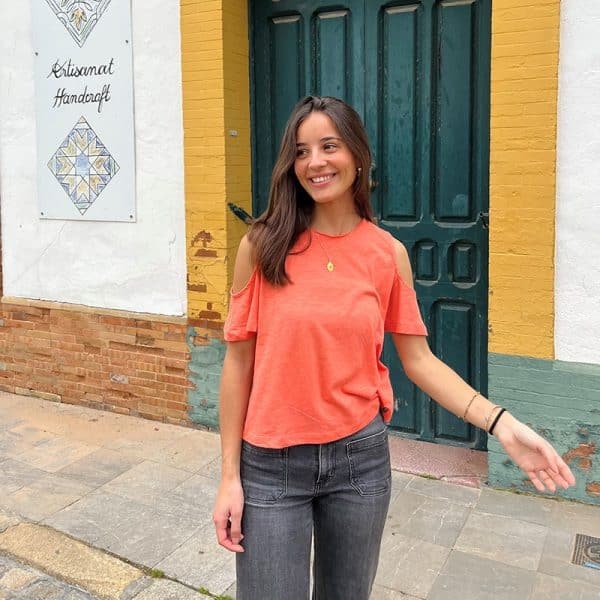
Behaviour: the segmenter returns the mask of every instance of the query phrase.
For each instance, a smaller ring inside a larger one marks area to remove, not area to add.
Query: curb
[[[24,521],[16,515],[0,511],[0,553],[26,564],[68,584],[75,586],[102,600],[199,600],[208,597],[186,585],[170,579],[152,577],[149,569],[133,565],[116,556],[75,539],[66,534],[43,525]]]

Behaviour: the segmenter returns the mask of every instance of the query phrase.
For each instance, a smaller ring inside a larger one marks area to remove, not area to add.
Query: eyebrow
[[[319,140],[321,143],[324,142],[332,140],[342,141],[341,138],[340,138],[333,136],[326,136],[328,137],[324,137]],[[308,145],[304,142],[298,142],[297,141],[296,146]]]

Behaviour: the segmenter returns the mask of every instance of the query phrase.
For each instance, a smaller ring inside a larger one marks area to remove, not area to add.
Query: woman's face
[[[332,121],[324,112],[314,111],[299,125],[296,136],[297,144],[294,171],[299,182],[317,204],[340,201],[353,201],[352,186],[356,177],[356,164],[353,156]]]

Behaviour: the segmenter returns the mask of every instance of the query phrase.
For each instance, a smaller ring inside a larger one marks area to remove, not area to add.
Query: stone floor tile
[[[200,527],[212,522],[212,511],[218,488],[218,481],[199,475],[193,475],[172,491],[155,497],[148,504],[153,508],[166,514],[178,516],[183,515],[192,520]]]
[[[97,596],[93,596],[84,591],[55,580],[45,579],[40,579],[29,586],[19,594],[16,598],[32,600],[98,600]]]
[[[205,476],[215,480],[220,481],[221,475],[221,457],[219,456],[218,458],[214,459],[204,466],[198,470],[197,474]]]
[[[0,533],[22,521],[14,512],[0,509]]]
[[[44,470],[38,469],[32,467],[14,459],[6,459],[0,463],[0,496],[10,494],[40,478],[48,474]]]
[[[43,523],[91,544],[95,544],[100,538],[108,536],[111,532],[119,530],[121,524],[152,510],[145,505],[120,496],[100,491],[94,491],[79,500],[57,512],[43,521]]]
[[[386,530],[383,538],[377,575],[376,583],[404,593],[422,598],[426,597],[448,556],[450,549]]]
[[[200,594],[195,590],[185,586],[179,583],[167,580],[157,580],[148,587],[135,596],[135,600],[201,600],[207,597]]]
[[[407,485],[405,489],[410,492],[435,498],[445,499],[455,503],[462,504],[466,506],[474,506],[479,498],[480,493],[479,489],[467,487],[450,483],[447,483],[436,480],[415,476]]]
[[[374,585],[370,598],[370,600],[421,600],[415,596],[408,595],[398,591],[378,585]]]
[[[218,487],[218,482],[210,478],[200,475],[193,475],[169,492],[169,495],[175,498],[191,504],[200,504],[208,507],[208,511],[212,511],[212,506],[216,498]]]
[[[205,587],[213,593],[223,594],[235,581],[235,555],[227,551],[217,544],[214,533],[214,528],[211,524],[204,527],[171,554],[155,566],[168,576],[198,588]]]
[[[392,471],[392,489],[390,502],[393,502],[400,493],[405,490],[407,486],[415,477],[414,475],[408,473],[404,473],[399,471]]]
[[[22,437],[17,434],[10,431],[0,431],[0,455],[4,458],[18,458],[22,453],[31,449],[32,445],[23,440]]]
[[[37,579],[37,575],[30,570],[26,570],[18,567],[13,567],[6,572],[0,579],[0,589],[3,588],[9,589],[14,591],[22,588],[28,585],[36,579]]]
[[[174,489],[191,476],[189,472],[159,464],[149,460],[144,460],[99,488],[103,491],[140,501],[141,503],[153,504],[156,498]]]
[[[4,409],[4,397],[1,401],[0,410],[0,432],[9,430],[22,424],[23,420],[21,416],[8,414]]]
[[[455,544],[455,549],[464,552],[488,558],[509,565],[535,571],[538,567],[546,535],[548,531],[546,527],[508,517],[478,513],[475,509],[469,517]]]
[[[115,451],[104,448],[99,449],[76,461],[68,465],[56,473],[59,475],[79,481],[91,487],[95,488],[101,486],[122,474],[133,466],[140,463],[144,459],[128,456],[124,456]]]
[[[57,440],[59,437],[45,427],[38,427],[28,422],[23,422],[10,429],[10,433],[18,436],[24,443],[32,446],[36,446],[53,440]]]
[[[433,498],[417,494],[405,490],[399,492],[391,503],[386,524],[388,530],[435,544],[452,548],[472,508],[461,504],[455,503],[443,498]]]
[[[130,417],[124,416],[120,420],[115,432],[117,436],[111,441],[103,445],[107,448],[124,452],[128,449],[133,452],[139,452],[139,457],[151,460],[160,457],[159,448],[163,448],[179,439],[186,437],[194,431],[187,428]]]
[[[98,447],[73,440],[56,437],[55,438],[42,442],[19,454],[18,460],[31,466],[37,468],[53,473],[58,471],[70,464],[95,451]]]
[[[142,459],[142,461],[150,461],[159,462],[165,447],[169,444],[169,440],[162,438],[143,440],[125,438],[127,434],[122,432],[118,435],[123,436],[116,438],[102,445],[103,448],[115,451],[124,456],[132,458]]]
[[[600,587],[600,571],[595,569],[579,565],[575,565],[571,563],[575,537],[576,532],[562,529],[556,529],[553,527],[549,531],[545,541],[538,569],[540,573],[556,576],[564,579],[590,583]]]
[[[220,456],[220,440],[218,434],[210,432],[200,431],[192,431],[186,436],[179,438],[165,447],[158,458],[152,459],[162,464],[195,473]]]
[[[600,596],[600,583],[596,586],[590,585],[585,583],[568,580],[538,572],[533,592],[529,600],[597,600]]]
[[[586,505],[581,503],[560,501],[555,503],[553,507],[551,519],[553,528],[576,532],[595,537],[600,537],[600,506],[596,505]]]
[[[524,600],[528,599],[535,582],[535,572],[511,566],[484,558],[471,555],[453,550],[428,595],[426,600]]]
[[[493,514],[515,518],[519,520],[546,526],[550,524],[552,512],[557,502],[551,499],[547,499],[488,488],[483,488],[475,509],[479,513]]]
[[[92,488],[78,482],[52,474],[48,474],[38,479],[10,494],[0,498],[0,506],[11,510],[20,515],[33,520],[42,520],[75,502],[90,492]]]
[[[149,507],[145,507],[133,517],[122,521],[118,527],[107,532],[96,541],[95,545],[111,552],[136,564],[154,567],[166,557],[172,553],[198,531],[197,523],[185,515],[177,516],[154,510]]]

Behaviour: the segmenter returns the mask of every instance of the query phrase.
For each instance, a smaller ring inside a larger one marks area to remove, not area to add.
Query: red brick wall
[[[117,311],[105,311],[46,302],[24,300],[18,304],[6,299],[0,306],[0,389],[7,392],[31,395],[62,402],[81,405],[178,424],[189,425],[187,398],[189,353],[186,341],[187,320],[167,317],[161,319]]]

